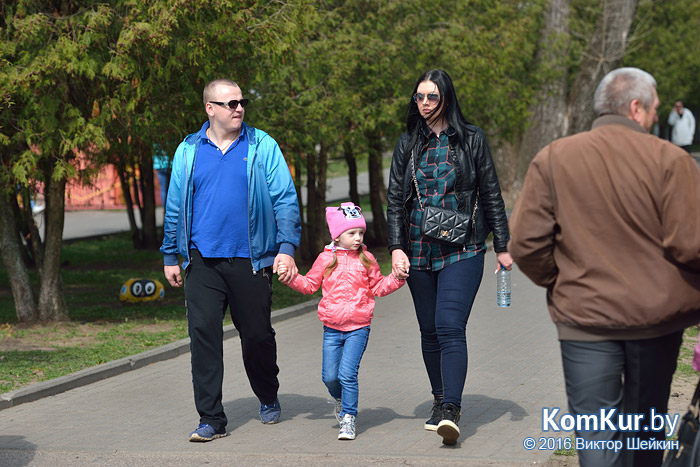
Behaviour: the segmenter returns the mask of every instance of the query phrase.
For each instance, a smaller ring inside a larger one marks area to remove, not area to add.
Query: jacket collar
[[[613,124],[622,125],[629,129],[643,133],[648,134],[648,133],[643,127],[633,120],[627,117],[622,116],[618,115],[603,115],[594,120],[593,124],[591,129],[595,129],[602,126],[607,125]]]
[[[359,254],[360,250],[344,249],[337,247],[335,250],[336,253],[345,254],[352,254],[354,253]],[[325,251],[333,252],[333,248],[332,243],[327,245],[324,248]],[[366,250],[366,245],[362,244],[362,250]]]

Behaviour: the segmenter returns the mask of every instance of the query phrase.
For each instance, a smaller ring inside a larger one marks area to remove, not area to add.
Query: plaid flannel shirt
[[[453,165],[448,157],[449,145],[449,136],[454,135],[454,129],[450,127],[440,133],[439,137],[429,130],[427,126],[423,125],[422,129],[428,138],[428,145],[426,151],[417,158],[416,177],[421,199],[424,205],[440,206],[449,209],[458,209],[458,201],[454,192],[456,180],[456,174]],[[435,241],[430,241],[423,238],[420,232],[420,226],[423,212],[415,197],[411,211],[409,235],[410,245],[410,268],[418,270],[431,270],[438,271],[461,260],[473,257],[481,251],[486,249],[485,243],[478,245],[471,244],[464,247],[455,246]]]

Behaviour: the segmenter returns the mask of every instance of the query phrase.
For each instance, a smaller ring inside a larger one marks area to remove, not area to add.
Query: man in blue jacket
[[[272,276],[283,263],[285,267],[279,277],[282,282],[290,282],[297,273],[293,255],[299,244],[301,225],[296,192],[288,167],[277,143],[265,132],[247,125],[243,121],[248,99],[243,98],[240,87],[229,79],[217,79],[204,86],[203,99],[208,119],[197,133],[189,134],[175,152],[167,200],[162,248],[165,277],[172,287],[180,287],[183,283],[177,254],[183,258],[182,268],[186,273],[185,292],[195,405],[200,417],[199,427],[190,434],[190,441],[207,441],[226,436],[227,419],[222,406],[223,355],[223,334],[222,321],[228,306],[234,324],[240,335],[244,365],[251,387],[260,401],[260,416],[263,423],[277,423],[281,410],[277,396],[278,388],[275,333],[271,325],[271,308]]]

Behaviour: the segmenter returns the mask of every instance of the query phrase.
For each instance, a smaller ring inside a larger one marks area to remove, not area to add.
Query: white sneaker
[[[354,440],[356,436],[355,431],[355,415],[345,414],[344,418],[340,421],[341,428],[338,437],[339,440]]]

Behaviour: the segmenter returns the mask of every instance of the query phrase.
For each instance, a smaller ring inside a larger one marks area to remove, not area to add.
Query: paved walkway
[[[378,300],[369,345],[360,369],[360,394],[356,441],[337,441],[337,427],[321,377],[321,326],[313,310],[276,323],[283,413],[280,424],[263,426],[257,417],[258,404],[244,375],[238,337],[225,341],[224,405],[229,417],[229,437],[203,444],[187,442],[187,435],[198,423],[193,403],[188,353],[51,396],[0,410],[0,465],[42,466],[71,465],[145,466],[158,465],[324,465],[339,463],[355,465],[528,465],[544,463],[553,452],[523,449],[523,438],[540,436],[542,406],[566,406],[556,334],[546,311],[544,294],[517,270],[513,271],[513,306],[502,310],[495,305],[495,254],[488,252],[485,276],[468,325],[469,373],[463,399],[462,434],[456,447],[442,446],[440,437],[421,428],[431,408],[431,396],[419,349],[419,336],[408,288]]]

